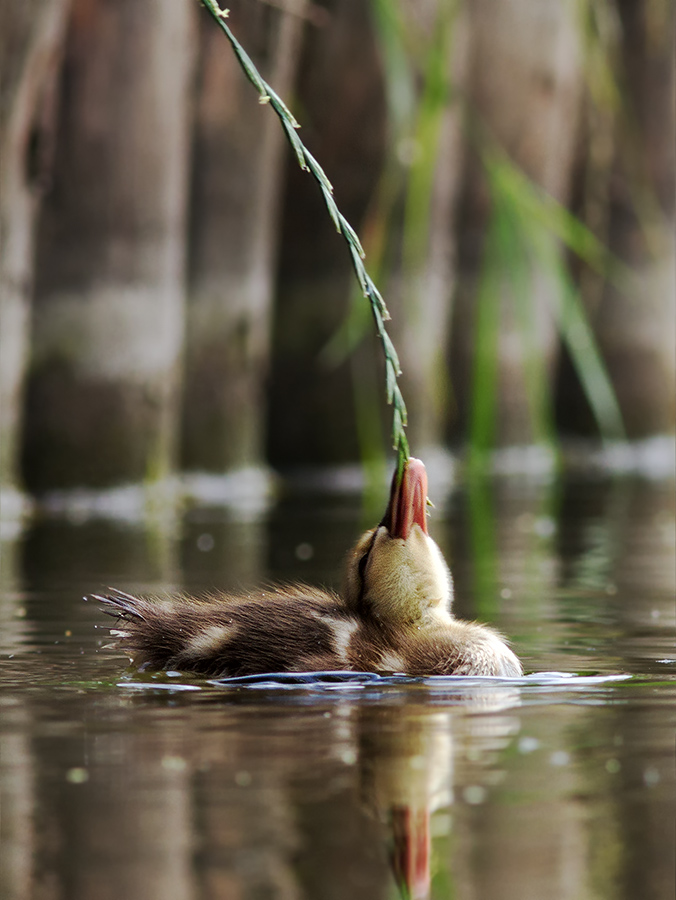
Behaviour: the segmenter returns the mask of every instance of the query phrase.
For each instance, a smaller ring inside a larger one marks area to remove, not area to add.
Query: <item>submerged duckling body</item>
[[[348,556],[343,595],[304,585],[268,589],[242,595],[214,594],[200,598],[178,596],[169,600],[136,597],[119,591],[95,598],[103,603],[105,612],[123,621],[112,632],[123,649],[129,651],[136,666],[149,670],[173,669],[220,677],[291,671],[347,670],[418,675],[480,675],[521,676],[521,663],[502,638],[489,627],[456,619],[451,613],[452,577],[437,545],[428,534],[426,518],[427,480],[423,462],[410,458],[399,483],[394,478],[388,509],[380,525],[364,534]]]

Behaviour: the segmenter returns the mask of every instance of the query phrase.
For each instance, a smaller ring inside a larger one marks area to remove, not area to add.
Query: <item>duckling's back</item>
[[[169,600],[136,597],[120,592],[94,597],[104,604],[104,611],[120,620],[120,627],[110,630],[121,648],[129,652],[136,667],[152,670],[173,669],[193,672],[210,677],[239,676],[274,672],[343,670],[381,672],[402,672],[414,675],[484,675],[519,676],[522,672],[518,659],[495,631],[484,626],[453,619],[442,625],[394,627],[369,616],[359,616],[350,611],[336,594],[300,585],[238,596],[212,595],[201,598],[178,596]]]
[[[355,626],[349,622],[349,615],[336,595],[315,589],[294,586],[259,592],[252,596],[211,595],[200,598],[180,596],[168,600],[138,597],[121,592],[94,597],[104,604],[104,612],[120,619],[120,627],[110,630],[120,648],[130,653],[134,665],[142,669],[156,670],[169,669],[190,671],[210,677],[236,676],[271,672],[346,669],[346,657],[340,653],[343,633],[349,633]]]

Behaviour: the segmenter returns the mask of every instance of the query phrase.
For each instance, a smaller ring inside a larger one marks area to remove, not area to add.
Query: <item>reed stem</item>
[[[392,439],[397,455],[397,470],[399,479],[409,454],[409,447],[405,432],[407,421],[407,411],[397,379],[401,372],[398,355],[384,325],[390,316],[382,296],[366,270],[363,260],[365,255],[357,234],[339,210],[333,196],[333,187],[320,165],[304,145],[298,135],[299,124],[283,101],[260,75],[249,56],[237,40],[226,22],[229,10],[221,9],[217,0],[203,0],[204,4],[227,38],[246,76],[258,91],[260,104],[269,103],[279,118],[287,138],[293,149],[301,169],[310,172],[319,185],[329,214],[337,230],[347,242],[354,271],[364,296],[369,301],[379,339],[382,345],[385,362],[386,390],[387,401],[393,408]]]

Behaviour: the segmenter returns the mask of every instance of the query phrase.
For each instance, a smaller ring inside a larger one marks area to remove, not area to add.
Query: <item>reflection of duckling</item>
[[[366,810],[385,824],[390,838],[389,856],[392,873],[403,897],[413,900],[428,900],[431,879],[431,819],[433,812],[452,803],[453,748],[452,719],[448,712],[437,712],[407,703],[405,721],[389,707],[367,708],[363,710],[360,733],[360,769],[362,780],[362,796]]]
[[[521,664],[499,635],[485,626],[459,621],[451,615],[452,577],[438,547],[428,534],[426,518],[427,478],[423,463],[409,458],[399,483],[395,474],[386,516],[378,527],[364,534],[348,557],[344,599],[334,593],[301,585],[275,588],[241,596],[218,594],[203,598],[177,597],[166,601],[138,598],[119,591],[97,598],[106,605],[105,612],[124,620],[124,629],[113,631],[138,666],[153,669],[178,669],[213,676],[232,676],[280,671],[342,670],[408,673],[412,675],[448,674],[521,676]]]

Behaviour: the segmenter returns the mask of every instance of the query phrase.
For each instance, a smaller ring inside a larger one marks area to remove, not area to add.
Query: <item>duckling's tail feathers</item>
[[[102,612],[122,623],[122,627],[109,629],[111,636],[116,639],[112,646],[129,653],[135,665],[142,668],[147,667],[158,670],[167,667],[186,642],[186,634],[183,627],[183,616],[190,610],[179,601],[172,604],[159,598],[137,597],[117,589],[110,589],[106,593],[90,595],[89,599],[98,601]]]
[[[108,615],[128,621],[133,622],[145,622],[146,620],[142,610],[144,603],[142,599],[116,589],[109,588],[111,594],[104,594],[100,595],[96,594],[90,595],[92,599],[97,601],[103,604],[102,612]]]

